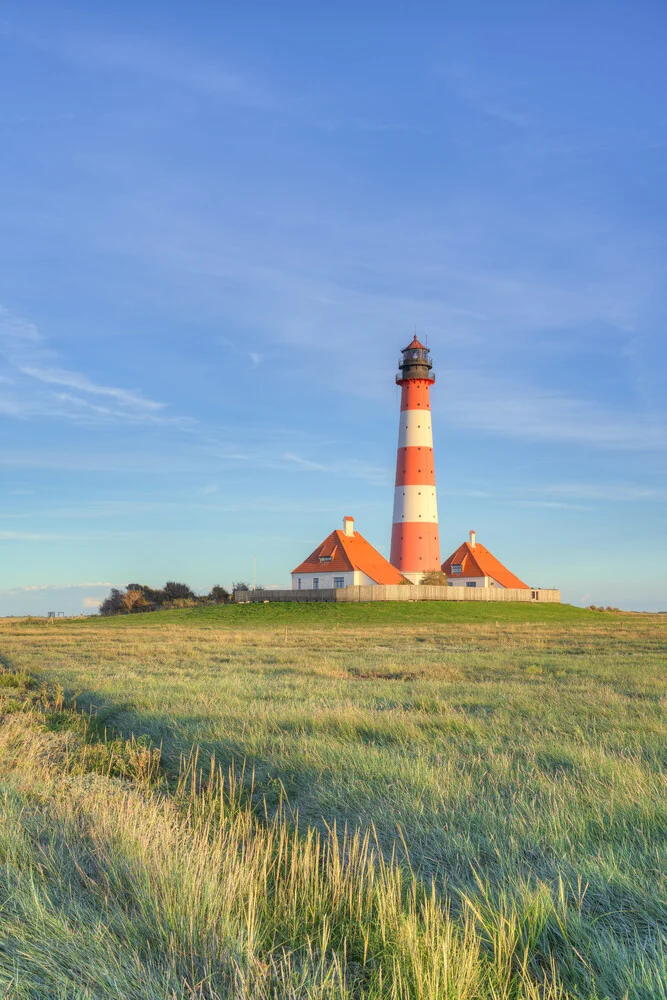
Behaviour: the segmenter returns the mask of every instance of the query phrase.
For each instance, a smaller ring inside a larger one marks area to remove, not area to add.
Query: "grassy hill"
[[[465,1000],[654,999],[667,996],[667,793],[666,784],[667,618],[601,614],[562,605],[409,604],[265,605],[199,608],[104,620],[0,623],[0,714],[0,906],[0,992],[12,997],[187,997]]]
[[[266,603],[218,605],[155,612],[143,615],[121,616],[105,619],[110,623],[121,625],[134,624],[148,625],[181,624],[194,627],[231,628],[275,627],[287,624],[327,627],[331,625],[380,627],[389,626],[480,622],[529,623],[549,623],[586,622],[600,613],[565,604],[546,604],[491,602],[433,602],[324,603]]]

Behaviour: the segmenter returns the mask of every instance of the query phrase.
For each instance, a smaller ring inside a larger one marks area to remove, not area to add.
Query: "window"
[[[345,581],[344,577],[336,576],[333,579],[333,583],[334,589],[341,589],[345,587]]]
[[[303,579],[299,578],[297,580],[297,589],[300,590],[302,589],[302,580]]]
[[[476,586],[476,582],[474,581],[467,581],[466,583],[466,587],[471,588],[475,588]]]
[[[462,564],[452,564],[452,573],[456,575],[457,574],[461,574],[462,570]]]
[[[320,556],[319,558],[319,562],[321,563],[325,563],[333,561],[331,556]]]
[[[313,589],[319,589],[319,578],[315,577],[313,579]]]

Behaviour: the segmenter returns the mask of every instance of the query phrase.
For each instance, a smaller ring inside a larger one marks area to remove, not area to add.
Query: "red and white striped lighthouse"
[[[413,583],[419,583],[425,573],[440,570],[440,556],[430,400],[430,387],[435,381],[428,350],[416,337],[403,352],[396,381],[402,388],[390,562]]]

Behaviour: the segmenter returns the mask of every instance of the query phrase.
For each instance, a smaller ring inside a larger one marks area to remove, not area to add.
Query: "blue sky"
[[[389,552],[397,422],[396,360],[415,329],[428,335],[438,379],[432,395],[443,558],[475,528],[481,541],[530,585],[561,586],[565,600],[654,610],[667,608],[666,180],[667,8],[661,3],[487,3],[415,5],[302,5],[9,3],[0,21],[0,613],[91,610],[110,585],[183,579],[197,589],[251,577],[254,553],[261,583],[286,586],[290,570],[347,514],[380,551]]]

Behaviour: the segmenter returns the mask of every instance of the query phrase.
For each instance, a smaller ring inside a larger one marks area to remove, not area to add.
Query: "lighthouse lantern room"
[[[414,336],[413,341],[403,350],[396,381],[401,387],[401,399],[390,562],[411,582],[419,583],[426,573],[440,571],[440,554],[430,400],[430,388],[435,381],[429,349]]]

